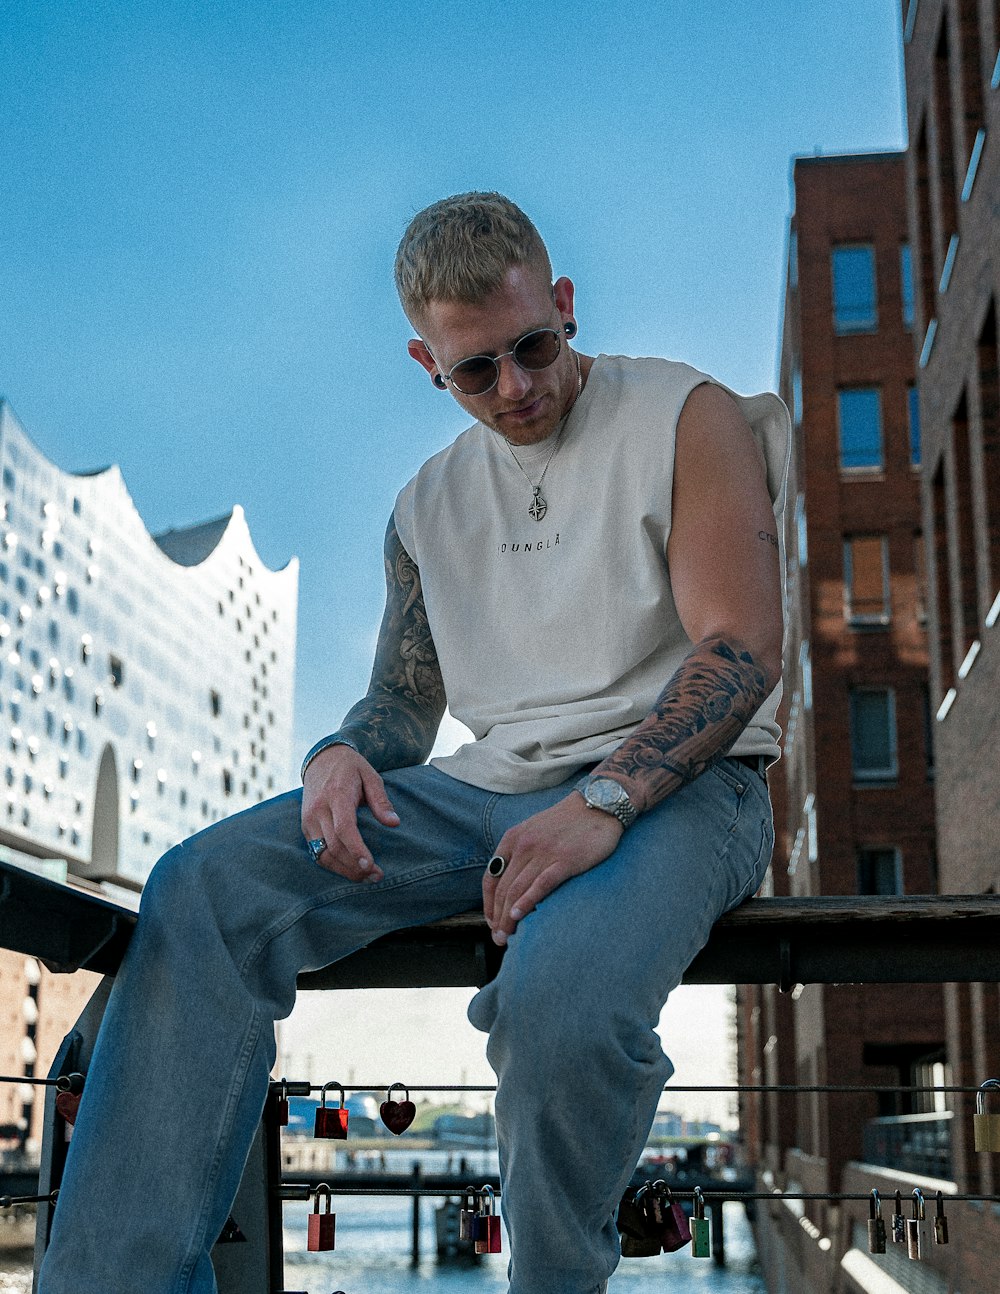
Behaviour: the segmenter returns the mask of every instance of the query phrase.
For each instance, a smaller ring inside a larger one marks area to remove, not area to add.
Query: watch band
[[[625,788],[613,778],[596,775],[586,775],[575,784],[575,789],[581,793],[588,807],[608,814],[616,818],[625,830],[632,826],[638,815],[638,810],[631,800]],[[602,795],[598,790],[599,786],[603,792],[606,787],[606,792]]]

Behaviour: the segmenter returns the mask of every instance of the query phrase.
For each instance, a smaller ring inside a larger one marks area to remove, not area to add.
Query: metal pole
[[[421,1167],[419,1161],[414,1161],[412,1174],[414,1191],[412,1199],[412,1236],[411,1265],[415,1267],[419,1265],[420,1259],[420,1198],[419,1191],[421,1184]]]
[[[724,1213],[724,1201],[720,1200],[711,1204],[712,1214],[712,1254],[715,1264],[725,1266],[724,1229],[723,1217]]]

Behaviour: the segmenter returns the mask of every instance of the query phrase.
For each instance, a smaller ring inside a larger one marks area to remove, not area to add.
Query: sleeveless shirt
[[[476,740],[430,761],[444,772],[486,790],[511,793],[550,787],[613,752],[648,714],[671,676],[692,648],[673,602],[666,550],[670,534],[675,440],[678,419],[689,392],[702,383],[724,384],[684,364],[661,359],[599,355],[561,430],[539,445],[515,448],[531,485],[500,436],[477,422],[423,466],[397,497],[393,516],[400,540],[417,566],[450,711],[472,731]],[[788,410],[775,394],[744,397],[730,391],[753,430],[766,462],[768,488],[781,537],[790,437]],[[777,759],[779,682],[728,753]],[[541,491],[550,505],[540,522],[528,515],[532,489],[548,461]]]

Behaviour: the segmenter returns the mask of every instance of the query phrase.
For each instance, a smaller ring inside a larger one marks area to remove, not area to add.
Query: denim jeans
[[[227,1218],[265,1100],[275,1053],[273,1022],[290,1014],[298,971],[323,967],[390,931],[479,907],[482,870],[506,829],[568,794],[573,780],[541,792],[507,796],[479,790],[426,765],[387,773],[385,783],[402,825],[384,829],[362,808],[358,823],[385,876],[379,883],[351,883],[312,862],[299,827],[301,791],[292,791],[217,824],[168,852],[153,869],[143,894],[138,925],[114,985],[88,1073],[39,1286],[42,1294],[213,1294],[216,1288],[209,1251]],[[637,820],[605,863],[566,882],[518,924],[497,977],[470,1003],[469,1020],[489,1035],[488,1057],[499,1078],[496,1107],[504,1218],[511,1238],[510,1294],[600,1294],[620,1255],[612,1215],[644,1146],[663,1084],[673,1071],[654,1032],[663,1004],[721,914],[757,890],[767,867],[773,838],[766,782],[746,766],[726,758]]]

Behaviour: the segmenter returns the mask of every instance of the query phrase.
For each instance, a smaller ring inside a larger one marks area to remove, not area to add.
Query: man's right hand
[[[301,821],[303,833],[307,840],[325,839],[327,848],[315,860],[324,868],[354,881],[379,881],[383,875],[362,838],[357,825],[357,809],[364,803],[383,826],[392,827],[399,825],[399,819],[386,793],[382,778],[369,762],[349,746],[338,744],[323,750],[309,762],[304,778]]]

